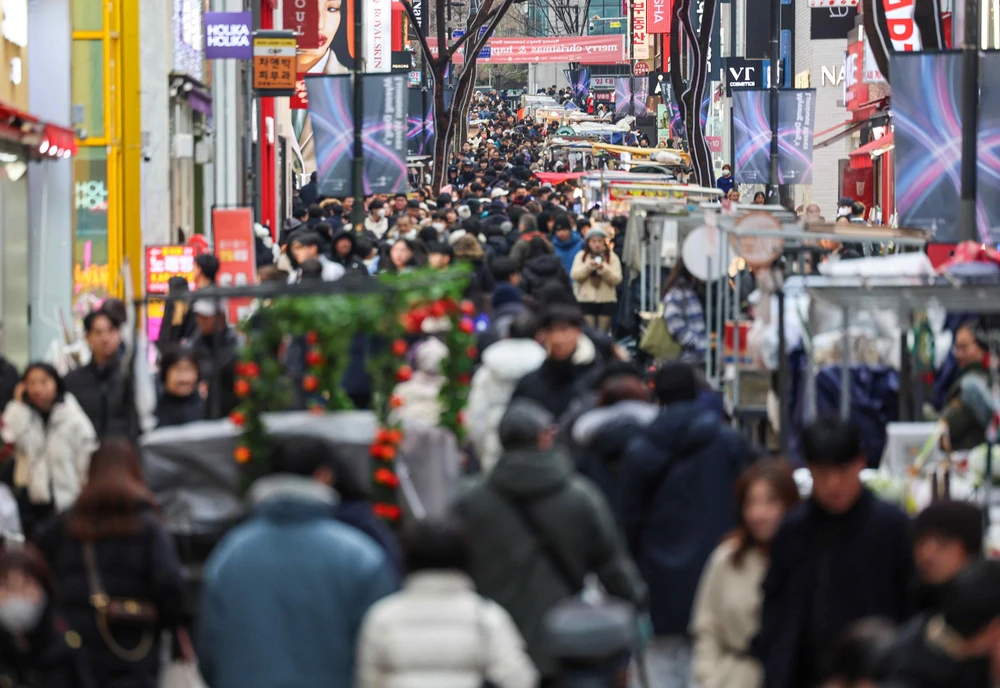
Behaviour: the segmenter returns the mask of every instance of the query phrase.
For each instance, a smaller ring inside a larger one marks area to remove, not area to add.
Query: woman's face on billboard
[[[297,54],[298,70],[301,74],[307,72],[320,61],[330,48],[332,41],[338,30],[341,22],[341,12],[342,0],[317,0],[320,9],[319,28],[319,47],[310,49],[299,49]]]

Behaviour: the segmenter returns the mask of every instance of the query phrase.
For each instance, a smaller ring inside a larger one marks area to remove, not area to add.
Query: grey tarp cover
[[[157,497],[170,531],[177,533],[219,532],[238,521],[245,511],[239,467],[232,457],[242,432],[227,419],[153,430],[141,438],[145,476],[150,489]],[[402,494],[407,512],[418,518],[444,514],[457,487],[460,470],[460,456],[453,434],[440,428],[407,422],[404,427],[404,444],[398,467],[403,486]],[[264,423],[272,437],[312,435],[328,439],[337,447],[338,455],[361,484],[369,484],[370,466],[369,448],[377,429],[376,415],[368,411],[345,411],[318,416],[307,411],[264,414]]]

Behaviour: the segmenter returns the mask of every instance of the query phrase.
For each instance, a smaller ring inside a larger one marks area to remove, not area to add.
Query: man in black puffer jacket
[[[369,273],[364,264],[355,253],[356,245],[356,233],[342,229],[332,237],[332,260],[345,268],[345,276],[353,275],[368,277]]]

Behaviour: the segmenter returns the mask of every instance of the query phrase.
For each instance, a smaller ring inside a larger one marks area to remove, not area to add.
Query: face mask
[[[851,217],[851,207],[839,207],[837,217]]]
[[[432,222],[432,227],[439,232],[443,231],[446,227],[445,223],[439,222],[434,222],[433,224]]]
[[[731,176],[731,170],[727,169],[723,170],[723,175],[724,177],[728,177]]]
[[[41,599],[36,601],[29,600],[23,597],[10,597],[0,603],[0,625],[9,633],[15,635],[23,635],[35,629],[42,617],[46,604],[46,598],[43,592]]]
[[[383,208],[379,208],[377,211],[377,216],[381,219],[385,217],[386,215],[386,210]]]

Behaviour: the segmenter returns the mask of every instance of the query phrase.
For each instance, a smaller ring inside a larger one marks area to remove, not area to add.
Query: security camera
[[[144,149],[142,151],[142,161],[147,163],[152,161],[152,157],[148,150]]]
[[[83,141],[87,139],[88,135],[88,131],[84,128],[76,128],[75,132],[78,140]]]
[[[589,31],[592,32],[593,32],[595,28],[595,24],[592,20],[589,24]]]

